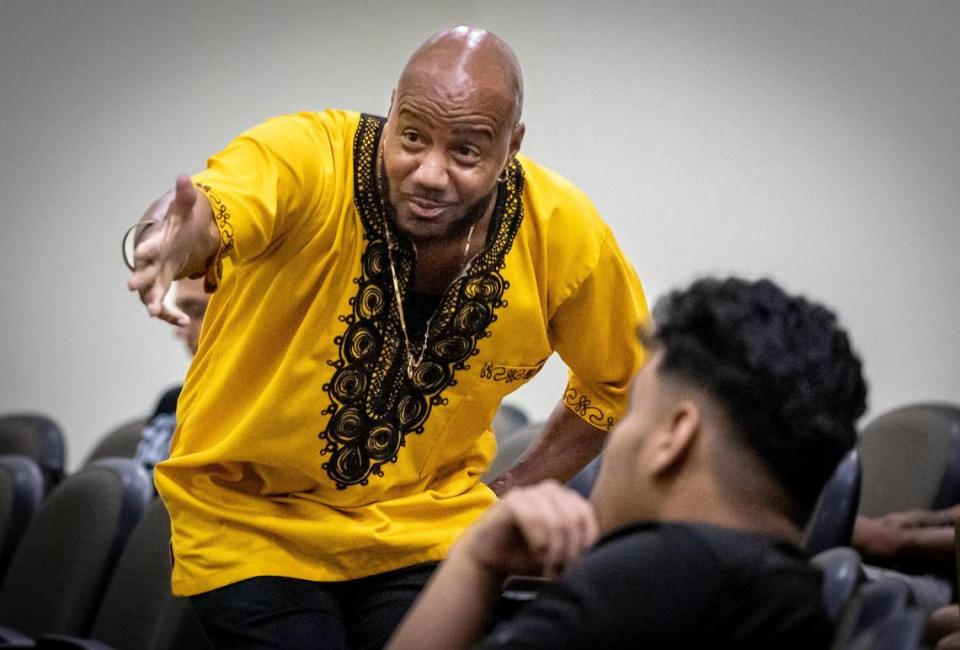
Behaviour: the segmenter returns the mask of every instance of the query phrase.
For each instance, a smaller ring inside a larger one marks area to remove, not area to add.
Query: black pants
[[[259,577],[246,580],[189,598],[213,647],[219,649],[307,649],[318,650],[351,648],[359,650],[383,647],[435,569],[437,563],[428,563],[386,573],[344,582],[318,582],[282,577]]]

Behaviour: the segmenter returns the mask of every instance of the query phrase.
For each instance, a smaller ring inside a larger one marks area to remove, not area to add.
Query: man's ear
[[[681,467],[688,457],[688,453],[692,448],[700,433],[701,425],[701,411],[697,404],[688,400],[683,400],[678,402],[673,406],[668,420],[656,432],[650,458],[651,465],[650,469],[654,476],[661,476],[671,472]]]
[[[514,128],[511,136],[508,160],[512,160],[515,155],[519,152],[525,133],[525,124],[522,122],[518,122]]]

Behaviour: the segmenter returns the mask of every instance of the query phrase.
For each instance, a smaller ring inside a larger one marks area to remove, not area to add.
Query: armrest
[[[113,650],[112,646],[93,639],[74,637],[65,635],[51,634],[46,634],[38,637],[36,649],[41,650]]]
[[[33,639],[12,628],[0,626],[0,648],[30,648],[35,647],[35,643]]]

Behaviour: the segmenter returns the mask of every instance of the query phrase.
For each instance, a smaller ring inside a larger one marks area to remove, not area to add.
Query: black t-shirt
[[[828,647],[833,630],[821,606],[821,575],[794,546],[767,537],[702,524],[664,523],[631,525],[605,537],[559,581],[546,585],[535,600],[520,610],[512,619],[499,623],[477,648],[765,648],[809,650]]]
[[[177,402],[182,389],[182,385],[178,385],[167,390],[158,401],[151,418],[152,419],[159,415],[164,414],[175,415]]]

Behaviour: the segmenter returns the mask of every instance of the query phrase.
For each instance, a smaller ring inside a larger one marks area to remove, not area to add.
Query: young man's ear
[[[701,412],[697,404],[688,400],[682,400],[673,406],[668,419],[656,432],[650,458],[652,473],[656,476],[661,476],[680,468],[686,460],[700,432],[701,422]]]

